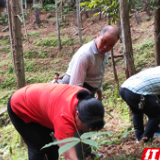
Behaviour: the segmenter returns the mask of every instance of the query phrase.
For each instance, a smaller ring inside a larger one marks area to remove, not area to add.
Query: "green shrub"
[[[2,12],[1,16],[0,17],[0,24],[4,25],[8,24],[8,18],[6,13]]]
[[[14,73],[14,68],[13,64],[10,64],[8,70],[8,74],[10,74]]]
[[[37,40],[33,43],[38,46],[49,47],[58,47],[58,39],[54,37],[48,37],[46,38],[42,40],[43,39]],[[78,43],[78,39],[73,39],[68,36],[67,36],[63,38],[62,37],[61,42],[62,46],[71,46]]]
[[[36,67],[38,63],[33,61],[30,61],[26,62],[25,60],[24,64],[25,66],[25,71],[28,72],[35,72],[35,67]]]
[[[55,11],[55,6],[52,4],[48,4],[44,6],[43,9],[45,11]]]
[[[28,35],[34,37],[39,37],[39,32],[31,31],[33,32],[29,32]]]
[[[145,21],[150,21],[151,19],[151,17],[149,16],[145,18],[147,20]]]
[[[6,47],[0,49],[0,53],[6,53],[10,52],[11,48],[10,50],[10,46],[6,46]]]
[[[5,44],[9,44],[10,43],[10,39],[8,38],[4,40],[0,40],[0,46],[4,45]]]
[[[47,58],[50,51],[50,50],[45,51],[43,50],[27,50],[24,54],[24,58],[30,58],[28,59],[37,58]]]
[[[6,88],[7,89],[13,89],[17,88],[17,82],[15,76],[11,75],[9,76],[2,82],[0,82],[1,83],[0,88],[2,89]]]

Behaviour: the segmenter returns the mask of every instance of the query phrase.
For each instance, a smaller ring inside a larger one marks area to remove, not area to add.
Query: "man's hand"
[[[97,99],[102,102],[102,92],[101,91],[97,91]]]
[[[93,160],[91,156],[92,155],[90,155],[86,157],[86,160]]]

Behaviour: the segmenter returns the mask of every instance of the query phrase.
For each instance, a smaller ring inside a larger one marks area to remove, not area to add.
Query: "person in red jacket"
[[[69,137],[73,137],[74,133],[75,132],[80,129],[86,131],[97,131],[103,128],[104,124],[104,107],[102,103],[98,100],[92,97],[90,92],[86,89],[76,86],[65,84],[57,84],[41,83],[29,85],[18,90],[12,95],[8,102],[8,106],[7,107],[10,118],[13,124],[16,129],[20,134],[24,140],[28,147],[28,152],[29,160],[58,160],[58,149],[59,147],[55,145],[41,150],[43,146],[53,141],[50,135],[51,132],[54,132],[54,136],[57,140],[61,140]],[[76,155],[75,148],[73,147],[67,151],[63,153],[65,160],[78,160]],[[60,147],[65,144],[59,144]]]

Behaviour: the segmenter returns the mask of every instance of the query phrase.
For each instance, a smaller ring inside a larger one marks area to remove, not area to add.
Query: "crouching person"
[[[91,93],[87,90],[80,87],[64,84],[58,84],[40,83],[36,84],[29,85],[18,90],[12,95],[8,102],[8,106],[7,107],[10,118],[13,124],[16,129],[20,134],[24,140],[28,147],[28,152],[29,160],[58,160],[58,148],[65,144],[59,144],[59,146],[52,146],[47,148],[41,149],[45,144],[52,142],[52,138],[49,133],[54,132],[54,136],[57,140],[61,140],[66,138],[73,137],[74,133],[75,132],[80,129],[86,131],[97,131],[103,128],[104,124],[104,107],[100,101],[96,99],[92,98]],[[65,160],[78,160],[76,155],[75,148],[73,147],[67,151],[63,153]]]
[[[133,121],[136,137],[138,141],[145,139],[144,141],[146,142],[153,138],[154,133],[156,132],[160,125],[160,67],[156,67],[154,68],[147,69],[143,71],[142,71],[137,74],[132,76],[125,81],[122,85],[120,89],[120,94],[122,98],[128,105],[131,109],[133,113]],[[143,114],[146,114],[148,117],[148,122],[145,129],[144,131],[143,118]]]

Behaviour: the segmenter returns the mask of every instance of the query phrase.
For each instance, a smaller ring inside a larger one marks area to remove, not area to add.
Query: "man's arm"
[[[153,138],[153,136],[157,129],[160,122],[160,118],[158,114],[157,116],[155,116],[151,118],[149,118],[149,119],[146,126],[145,130],[141,138],[146,137],[148,138],[145,142],[149,141],[148,140]]]
[[[77,58],[72,69],[72,74],[70,76],[70,83],[68,83],[72,85],[83,86],[87,73],[88,64],[86,56],[84,56],[83,54],[78,57]]]
[[[77,156],[76,155],[75,147],[73,147],[63,153],[63,156],[65,160],[78,160]],[[63,146],[64,145],[68,143],[62,143],[58,145],[60,146],[59,147]]]
[[[102,102],[102,91],[101,90],[97,90],[97,99]]]

